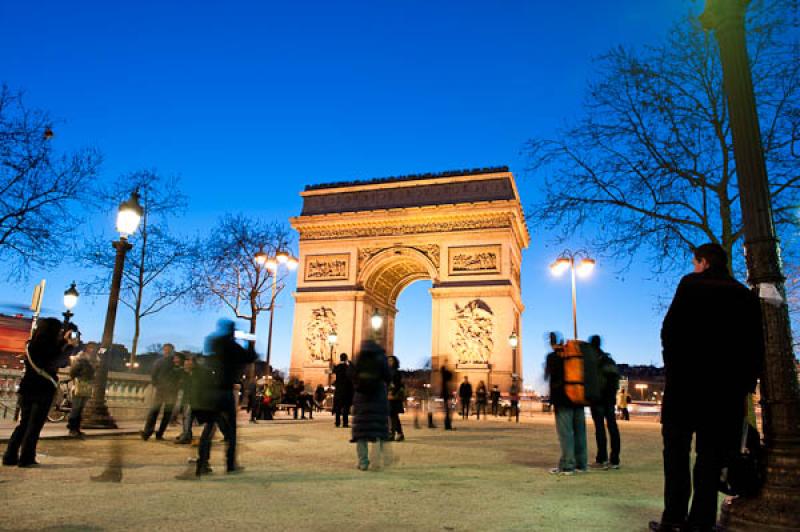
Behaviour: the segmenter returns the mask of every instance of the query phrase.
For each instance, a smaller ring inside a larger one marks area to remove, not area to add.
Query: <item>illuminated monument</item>
[[[515,350],[509,344],[511,334],[520,335],[520,316],[523,310],[520,294],[521,251],[528,246],[529,236],[514,179],[506,167],[306,186],[301,215],[291,219],[292,227],[299,232],[299,260],[290,373],[312,384],[327,383],[330,364],[343,351],[352,357],[363,339],[373,338],[393,353],[397,296],[412,282],[423,279],[432,280],[432,365],[437,369],[445,360],[456,371],[457,382],[466,374],[474,384],[478,379],[507,391],[513,374],[521,372],[521,341]],[[381,327],[374,332],[371,323],[376,312],[383,317]]]

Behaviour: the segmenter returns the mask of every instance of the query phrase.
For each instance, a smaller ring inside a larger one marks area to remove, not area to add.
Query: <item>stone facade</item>
[[[464,174],[309,187],[303,193],[303,213],[290,221],[299,234],[300,268],[297,287],[290,373],[312,384],[327,383],[330,366],[342,351],[352,357],[363,339],[374,338],[393,353],[397,297],[404,288],[416,280],[432,280],[432,364],[435,369],[445,362],[455,370],[458,379],[467,374],[473,382],[480,380],[509,389],[512,374],[521,372],[522,342],[514,353],[507,341],[513,331],[520,335],[519,323],[523,307],[520,294],[521,251],[528,246],[529,237],[513,176],[504,168]],[[374,333],[369,320],[377,309],[384,317],[382,329]],[[337,342],[332,348],[326,343],[329,332],[336,332]]]

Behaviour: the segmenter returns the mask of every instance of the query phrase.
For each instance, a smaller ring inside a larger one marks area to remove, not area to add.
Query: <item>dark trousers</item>
[[[614,404],[608,405],[591,406],[591,413],[595,429],[595,433],[597,448],[596,463],[602,463],[610,462],[613,465],[618,465],[621,447],[619,430],[616,421]],[[610,441],[611,454],[609,459],[607,445],[609,439]],[[608,431],[608,440],[606,435],[606,426]]]
[[[511,400],[510,402],[509,417],[509,421],[511,421],[512,417],[516,416],[516,421],[518,424],[519,420],[519,416],[520,414],[519,407],[519,402],[515,400]]]
[[[52,403],[52,396],[47,397],[36,397],[28,398],[22,397],[20,401],[21,409],[20,422],[13,432],[9,441],[2,462],[11,464],[15,463],[28,464],[35,462],[36,454],[36,449],[41,431],[47,418],[47,415]]]
[[[223,433],[226,444],[226,466],[229,471],[236,468],[236,445],[237,441],[236,432],[236,407],[232,397],[229,405],[227,401],[219,411],[206,413],[200,417],[204,424],[203,431],[201,435],[199,445],[198,468],[202,466],[207,465],[210,457],[211,444],[217,425]]]
[[[261,410],[262,401],[261,397],[256,396],[251,400],[249,404],[250,420],[255,421],[259,419]]]
[[[452,424],[451,411],[449,402],[449,398],[444,398],[443,402],[444,408],[444,426],[445,430],[452,430]]]
[[[499,412],[499,402],[497,401],[492,401],[491,406],[491,411],[493,416],[497,417]]]
[[[338,405],[335,409],[335,426],[339,427],[341,422],[343,422],[343,427],[349,427],[348,418],[350,409],[350,405]]]
[[[695,429],[675,424],[662,424],[664,475],[664,510],[661,523],[680,525],[687,523],[691,526],[710,527],[717,521],[717,494],[721,470],[726,453],[737,445],[735,423],[720,427],[720,423],[707,423]],[[690,454],[693,434],[695,438],[695,447],[696,455],[693,473],[690,472]],[[688,508],[691,495],[691,509]]]
[[[478,401],[480,402],[476,402],[476,406],[475,410],[476,410],[477,419],[480,419],[481,412],[482,410],[485,418],[486,416],[486,402],[482,402]]]
[[[89,399],[89,397],[81,396],[74,396],[67,424],[67,427],[70,432],[79,432],[81,427],[82,413],[85,406]]]
[[[309,404],[309,403],[305,401],[301,403],[301,418],[304,419],[307,411],[309,415],[309,419],[313,419],[313,408],[314,410],[313,404]]]
[[[397,434],[403,435],[403,431],[399,415],[399,413],[395,411],[390,414],[390,423],[391,431],[392,435]]]
[[[461,411],[462,419],[466,419],[469,417],[470,403],[470,399],[461,399]]]
[[[156,435],[159,437],[163,436],[172,417],[174,402],[157,402],[149,410],[143,430],[144,435],[148,437],[153,434],[154,428],[160,412],[163,405],[163,416]]]

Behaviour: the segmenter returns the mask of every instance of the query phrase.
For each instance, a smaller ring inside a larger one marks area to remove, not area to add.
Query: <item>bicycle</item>
[[[63,422],[71,411],[72,407],[72,396],[71,387],[69,386],[70,380],[68,379],[64,381],[59,381],[58,385],[54,393],[53,402],[50,410],[47,416],[47,421],[54,423]]]

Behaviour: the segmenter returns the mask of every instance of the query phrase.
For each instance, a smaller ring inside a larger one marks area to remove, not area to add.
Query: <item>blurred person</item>
[[[512,383],[509,392],[510,405],[508,421],[510,422],[514,416],[519,424],[520,411],[519,407],[520,391],[519,381],[517,376],[512,376]]]
[[[630,396],[625,388],[621,388],[617,394],[616,399],[616,406],[620,413],[621,420],[628,421],[630,420],[630,416],[628,408],[628,405],[630,401]]]
[[[357,444],[358,470],[366,471],[369,467],[368,442],[374,442],[374,469],[381,469],[385,459],[384,452],[388,452],[389,429],[388,425],[389,413],[389,405],[387,397],[387,389],[391,376],[385,350],[373,341],[369,340],[363,342],[354,366],[354,388],[352,437],[350,441]]]
[[[445,362],[440,369],[441,389],[440,391],[443,402],[444,414],[444,426],[445,430],[453,430],[450,405],[451,397],[451,383],[453,379],[453,373],[449,370],[445,360]]]
[[[336,378],[335,383],[334,396],[335,426],[339,427],[341,422],[343,428],[349,428],[348,419],[350,409],[352,405],[354,392],[353,383],[352,367],[346,353],[340,353],[340,363],[335,366],[333,371]]]
[[[194,377],[195,357],[190,355],[185,357],[183,365],[184,376],[181,379],[182,401],[183,418],[181,434],[176,438],[175,443],[180,444],[191,444],[193,436],[192,427],[194,416],[191,402],[192,398],[194,382]]]
[[[44,318],[38,320],[31,339],[27,342],[25,357],[25,371],[19,385],[18,393],[21,411],[19,423],[12,433],[2,460],[3,465],[10,466],[17,465],[25,468],[38,466],[36,459],[36,451],[40,433],[46,420],[58,383],[57,369],[68,365],[70,355],[78,345],[78,335],[72,330],[65,330],[59,320],[54,318]]]
[[[497,417],[499,412],[499,402],[501,397],[501,393],[497,384],[494,384],[491,393],[490,391],[491,407],[492,415]]]
[[[764,355],[764,342],[760,302],[756,294],[734,279],[730,273],[727,253],[719,244],[708,243],[693,249],[693,272],[682,277],[663,323],[661,333],[663,360],[666,375],[661,414],[664,476],[664,509],[660,522],[650,522],[650,530],[663,531],[684,530],[713,531],[717,519],[718,501],[717,493],[724,458],[737,451],[740,444],[747,395],[754,391]],[[695,440],[695,469],[691,470],[691,449],[693,436]],[[704,396],[713,400],[698,401],[698,392],[702,388]]]
[[[322,412],[326,394],[325,387],[320,383],[316,388],[314,394],[314,406],[318,412]]]
[[[388,362],[390,373],[390,379],[388,387],[388,396],[391,426],[391,431],[390,440],[399,442],[404,440],[404,435],[400,418],[400,414],[405,412],[404,406],[406,395],[405,387],[400,369],[399,359],[395,356],[389,356]]]
[[[598,374],[601,387],[600,394],[600,400],[591,405],[591,414],[595,428],[595,432],[597,448],[596,461],[591,467],[597,469],[619,469],[621,444],[619,430],[616,422],[615,409],[616,394],[619,384],[619,374],[616,364],[610,355],[601,349],[601,339],[598,335],[589,336],[589,342],[598,352]],[[610,458],[608,452],[608,446],[609,440],[611,449]],[[608,432],[608,439],[606,435],[606,427]]]
[[[565,389],[565,374],[562,353],[563,345],[556,333],[552,332],[549,335],[551,351],[547,356],[545,364],[545,379],[549,381],[550,391],[550,402],[555,412],[556,427],[561,451],[561,455],[558,466],[550,470],[550,474],[567,475],[572,475],[576,472],[587,472],[587,453],[584,406],[572,404],[567,395]]]
[[[487,393],[487,389],[485,383],[481,380],[477,386],[475,395],[476,397],[476,402],[475,407],[477,418],[479,421],[482,410],[485,418],[486,418]]]
[[[462,419],[468,419],[469,415],[470,404],[472,399],[473,390],[467,376],[465,376],[463,381],[459,387],[458,393],[461,405],[461,413]]]
[[[309,419],[313,419],[313,396],[306,388],[304,381],[300,380],[298,384],[298,405],[301,410],[301,419],[306,419],[306,411],[309,415]]]
[[[161,440],[172,418],[173,411],[177,398],[178,391],[180,387],[180,380],[183,375],[183,359],[181,355],[176,353],[172,344],[167,343],[162,346],[162,358],[155,363],[151,371],[151,382],[155,389],[155,393],[151,407],[146,418],[144,428],[140,431],[140,435],[143,440],[147,441],[153,433],[158,416],[163,406],[163,413],[160,425],[156,433],[156,439]]]
[[[300,392],[296,378],[291,378],[285,388],[283,398],[283,402],[288,405],[291,405],[291,409],[293,409],[293,418],[298,420],[299,392]]]
[[[241,375],[244,366],[254,362],[257,358],[256,354],[244,348],[235,341],[235,325],[231,320],[223,319],[218,321],[216,331],[206,339],[205,351],[209,354],[205,357],[206,366],[196,368],[194,378],[194,392],[191,400],[196,418],[204,425],[200,440],[198,457],[194,474],[195,478],[211,473],[209,462],[212,439],[218,425],[225,438],[226,446],[226,473],[236,473],[244,470],[236,461],[237,430],[236,413],[236,399],[234,393],[234,386]],[[178,478],[192,478],[188,471],[187,474]]]
[[[97,342],[88,342],[74,358],[71,364],[69,374],[72,381],[72,404],[67,425],[70,437],[84,438],[84,433],[80,430],[83,410],[92,394],[98,347]]]
[[[258,392],[257,378],[255,376],[248,379],[246,387],[247,391],[247,399],[246,412],[250,414],[249,421],[251,423],[257,423],[258,416],[260,411],[260,398]]]

